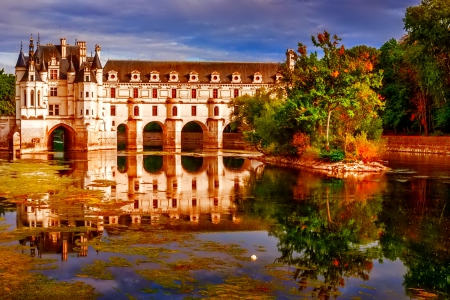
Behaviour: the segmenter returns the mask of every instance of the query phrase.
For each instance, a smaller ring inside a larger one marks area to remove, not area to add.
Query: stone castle
[[[139,60],[107,60],[103,67],[100,46],[95,45],[95,54],[88,56],[86,41],[76,41],[75,45],[69,45],[64,37],[60,39],[60,45],[40,45],[39,38],[35,46],[31,36],[27,57],[21,48],[15,69],[16,79],[16,117],[0,117],[0,149],[22,153],[54,151],[59,141],[65,150],[86,151],[90,150],[115,149],[122,140],[127,149],[141,152],[146,144],[172,150],[181,149],[183,142],[189,142],[207,149],[222,149],[224,144],[224,131],[228,129],[233,108],[228,105],[233,98],[247,94],[254,95],[262,88],[270,88],[280,80],[279,63],[242,62],[143,61]],[[293,63],[293,51],[287,51],[288,63]]]

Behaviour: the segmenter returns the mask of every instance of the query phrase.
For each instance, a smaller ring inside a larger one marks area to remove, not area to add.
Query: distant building
[[[77,40],[75,45],[69,45],[64,38],[60,38],[60,45],[41,45],[38,40],[35,48],[33,38],[30,38],[28,57],[21,50],[15,68],[16,78],[16,116],[9,126],[9,139],[17,151],[22,153],[52,150],[57,148],[59,143],[67,150],[85,150],[116,149],[121,140],[127,149],[141,151],[145,145],[160,146],[166,149],[181,149],[183,142],[212,149],[223,148],[223,132],[229,123],[232,110],[228,105],[233,98],[246,94],[253,95],[260,89],[272,87],[279,79],[279,63],[247,62],[199,62],[175,61],[108,60],[103,67],[101,57],[101,47],[96,44],[94,56],[87,56],[86,42]]]

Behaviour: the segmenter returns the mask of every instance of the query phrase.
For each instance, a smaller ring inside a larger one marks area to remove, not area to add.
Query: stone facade
[[[16,66],[16,115],[14,123],[7,135],[9,140],[15,133],[19,142],[18,149],[22,153],[49,151],[54,150],[58,137],[66,150],[88,150],[117,149],[118,140],[123,139],[128,150],[142,151],[146,142],[145,134],[159,132],[160,139],[156,143],[166,149],[176,150],[181,148],[183,139],[189,140],[187,133],[192,126],[185,126],[193,121],[200,130],[195,131],[197,136],[195,143],[200,139],[202,148],[215,149],[223,148],[223,133],[230,120],[230,115],[234,108],[228,106],[232,99],[246,94],[253,95],[263,88],[267,89],[277,83],[280,77],[278,63],[238,62],[187,62],[120,60],[109,60],[102,66],[100,46],[95,45],[95,55],[88,58],[86,42],[77,41],[75,45],[69,45],[64,38],[60,39],[60,45],[40,45],[39,39],[34,52],[34,41],[31,37],[27,58],[21,49]]]

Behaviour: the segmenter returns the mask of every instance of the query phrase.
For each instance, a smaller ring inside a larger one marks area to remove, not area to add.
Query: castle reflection
[[[243,215],[238,212],[235,200],[247,194],[248,183],[252,175],[261,171],[264,164],[251,159],[222,156],[183,156],[178,154],[166,155],[138,155],[117,156],[116,152],[76,153],[76,155],[68,160],[70,168],[62,173],[75,179],[74,185],[78,188],[93,191],[101,191],[105,202],[117,204],[120,209],[106,212],[102,212],[84,205],[77,204],[61,207],[51,201],[52,194],[45,194],[39,199],[29,199],[17,205],[17,227],[44,227],[46,232],[20,241],[23,246],[29,244],[33,256],[46,251],[61,253],[64,261],[70,249],[76,248],[79,256],[87,255],[87,247],[80,249],[74,246],[77,239],[81,243],[105,231],[105,226],[124,225],[137,226],[141,224],[160,224],[172,219],[186,222],[176,223],[179,230],[260,230],[267,227],[265,223],[254,220],[243,220]],[[81,233],[52,232],[52,228],[62,227],[80,228]],[[47,158],[32,154],[32,158]]]

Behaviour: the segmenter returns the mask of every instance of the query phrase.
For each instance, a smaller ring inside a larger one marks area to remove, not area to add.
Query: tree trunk
[[[327,121],[326,136],[326,150],[329,151],[329,132],[330,122],[332,110],[329,110],[328,113]]]

